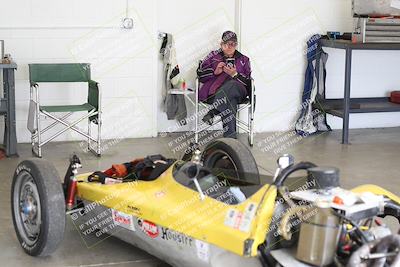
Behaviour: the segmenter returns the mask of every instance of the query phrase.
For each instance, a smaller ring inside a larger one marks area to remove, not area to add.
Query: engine
[[[271,232],[266,242],[275,243],[275,246],[264,246],[264,251],[268,251],[268,257],[272,257],[279,266],[373,266],[387,266],[400,266],[400,235],[393,235],[389,227],[383,222],[382,217],[390,215],[400,219],[400,207],[384,196],[368,192],[362,193],[357,193],[340,188],[339,169],[331,167],[318,167],[311,163],[303,163],[287,166],[278,170],[275,179],[275,184],[281,197],[280,208],[276,207],[276,211],[280,210],[281,214],[276,224],[275,239],[271,239]],[[294,172],[301,169],[307,171],[307,181],[304,186],[298,190],[290,192],[283,184],[287,177]],[[271,266],[271,260],[267,263]]]

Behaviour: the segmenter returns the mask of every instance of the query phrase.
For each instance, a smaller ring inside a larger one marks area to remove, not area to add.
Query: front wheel
[[[222,138],[214,141],[207,145],[203,152],[202,157],[203,165],[208,168],[222,171],[238,181],[244,181],[256,184],[259,184],[259,171],[255,160],[250,150],[238,140],[227,138]]]
[[[13,177],[11,197],[13,222],[17,237],[22,247],[26,253],[32,256],[46,256],[54,252],[63,239],[65,227],[65,200],[60,178],[58,172],[52,164],[42,159],[32,159],[21,162],[18,166]]]

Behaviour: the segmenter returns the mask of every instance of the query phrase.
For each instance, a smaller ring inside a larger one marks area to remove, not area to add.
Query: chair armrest
[[[89,80],[89,82],[88,80],[89,86],[96,86],[94,85],[98,86],[99,83],[93,80]]]
[[[97,109],[99,108],[100,95],[99,88],[99,83],[95,81],[91,80],[89,80],[88,83],[88,103],[93,106]]]
[[[88,83],[88,103],[96,108],[97,111],[102,112],[100,111],[101,107],[100,105],[101,98],[99,86],[99,83],[95,81],[91,80],[89,80]],[[89,118],[91,122],[93,122],[96,124],[98,124],[99,118],[99,114],[92,116]]]

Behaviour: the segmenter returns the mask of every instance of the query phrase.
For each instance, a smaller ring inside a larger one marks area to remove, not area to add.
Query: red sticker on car
[[[152,222],[141,219],[138,219],[138,224],[140,228],[145,234],[151,238],[155,238],[158,237],[159,233],[158,226],[153,223]]]

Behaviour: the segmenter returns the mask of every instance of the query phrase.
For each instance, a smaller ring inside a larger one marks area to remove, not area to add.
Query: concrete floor
[[[272,142],[277,141],[284,136],[277,136],[272,133],[258,134],[255,139],[255,144],[252,150],[260,169],[260,173],[269,174],[273,173],[276,167],[276,157],[284,152],[293,154],[297,161],[311,161],[319,165],[329,165],[339,167],[341,171],[341,183],[344,188],[350,188],[360,184],[375,183],[400,195],[400,128],[352,130],[350,136],[351,145],[340,145],[341,134],[339,130],[298,140],[291,136],[283,140],[278,147],[282,148],[282,152],[275,151],[277,147],[271,148],[266,147]],[[108,238],[92,248],[86,247],[70,221],[68,223],[64,240],[61,246],[52,256],[45,258],[33,258],[24,254],[17,241],[12,224],[10,205],[10,189],[13,172],[19,162],[32,156],[30,145],[26,144],[18,145],[19,158],[9,158],[0,161],[0,266],[36,266],[40,267],[53,266],[140,266],[145,267],[166,266],[162,262],[147,253],[113,238]],[[176,135],[166,137],[123,140],[106,151],[100,159],[88,154],[83,153],[77,142],[63,143],[52,143],[46,146],[43,152],[45,158],[51,160],[55,165],[62,177],[67,169],[69,155],[73,152],[77,152],[84,164],[82,172],[105,169],[113,163],[125,162],[128,160],[150,154],[162,154],[169,157],[176,157],[168,144],[175,139]],[[243,142],[247,144],[245,137],[241,136]]]

